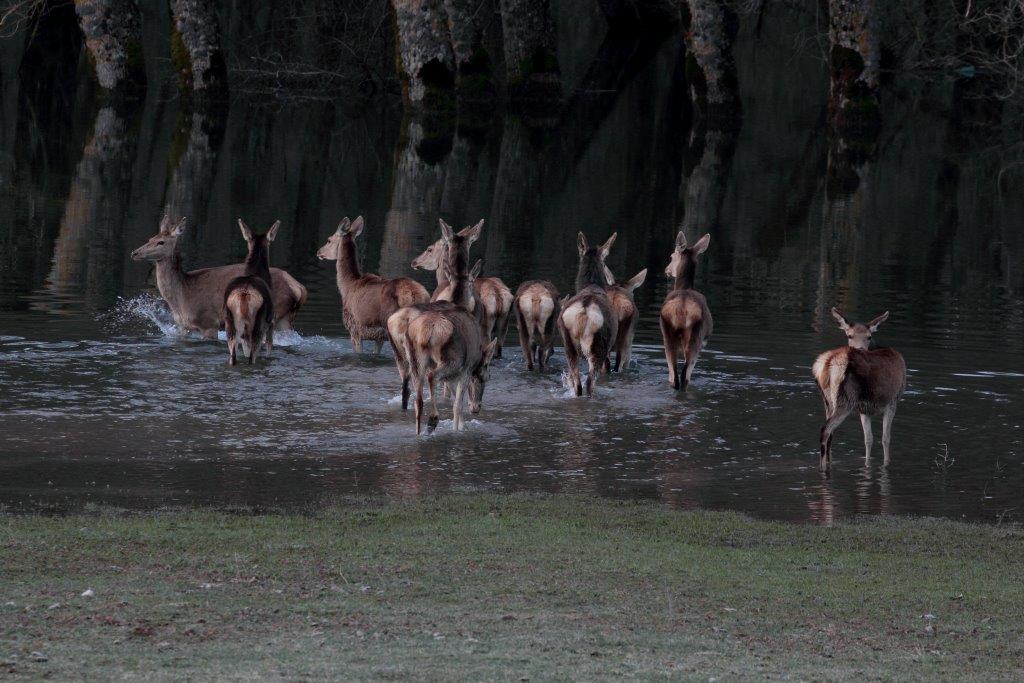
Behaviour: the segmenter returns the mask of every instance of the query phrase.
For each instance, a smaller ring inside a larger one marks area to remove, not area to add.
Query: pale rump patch
[[[578,302],[571,305],[562,315],[563,322],[569,331],[573,342],[586,356],[590,356],[595,335],[601,330],[604,324],[604,317],[599,307],[595,304],[584,307],[582,303]]]
[[[547,323],[554,311],[554,300],[546,294],[542,288],[530,289],[519,299],[518,304],[520,311],[527,322],[531,333],[542,334]]]
[[[836,411],[838,392],[845,377],[848,361],[848,355],[845,348],[829,350],[819,355],[812,366],[812,372],[822,392],[828,416]]]

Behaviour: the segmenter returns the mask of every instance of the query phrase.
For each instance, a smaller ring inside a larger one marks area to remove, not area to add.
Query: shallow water
[[[537,127],[509,115],[429,133],[388,106],[355,113],[326,102],[274,108],[238,100],[223,119],[187,115],[155,94],[134,108],[104,108],[81,87],[40,108],[39,93],[4,90],[0,200],[0,505],[19,510],[68,509],[92,502],[141,507],[169,504],[315,507],[352,493],[411,496],[453,491],[541,491],[662,500],[673,506],[735,509],[766,517],[821,522],[856,514],[919,514],[983,520],[1020,520],[1024,514],[1024,301],[1023,170],[1015,156],[1019,141],[1003,128],[1016,112],[980,123],[951,115],[962,95],[955,84],[895,83],[885,105],[884,128],[870,161],[839,169],[822,122],[824,67],[812,54],[776,63],[755,60],[745,32],[737,49],[745,116],[736,133],[691,130],[679,110],[678,43],[670,40],[613,98],[575,101],[561,121]],[[608,264],[623,279],[646,267],[633,369],[602,381],[594,400],[568,397],[560,379],[565,360],[559,348],[550,374],[526,374],[511,324],[504,358],[495,362],[482,413],[456,434],[445,421],[432,437],[415,438],[412,415],[399,408],[397,376],[389,355],[355,355],[343,331],[333,269],[313,256],[342,215],[366,215],[361,257],[368,271],[407,276],[409,261],[437,236],[438,215],[457,225],[488,219],[475,253],[514,289],[525,278],[550,277],[563,292],[572,284],[578,229],[597,240],[619,231]],[[241,214],[254,227],[284,220],[271,260],[307,284],[311,298],[268,362],[230,369],[224,343],[178,339],[154,288],[150,266],[129,260],[130,251],[151,236],[164,209],[190,217],[183,253],[187,267],[237,261],[244,253],[233,219]],[[816,468],[821,404],[808,370],[816,354],[844,341],[826,312],[835,303],[860,320],[891,310],[876,339],[903,352],[911,383],[895,420],[893,465],[882,469],[880,443],[866,462],[856,417],[838,431],[831,477]],[[707,231],[713,236],[697,280],[715,315],[715,332],[687,392],[676,394],[667,384],[655,317],[668,285],[663,270],[678,226],[693,239]],[[857,181],[833,185],[835,174],[852,172]]]

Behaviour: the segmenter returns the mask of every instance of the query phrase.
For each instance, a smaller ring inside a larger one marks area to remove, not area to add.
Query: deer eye
[[[157,242],[157,245],[162,245],[166,242],[163,240],[161,240]]]

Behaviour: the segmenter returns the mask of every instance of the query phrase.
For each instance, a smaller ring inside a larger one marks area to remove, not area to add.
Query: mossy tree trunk
[[[145,79],[142,45],[140,12],[135,0],[75,0],[75,7],[81,29],[94,65],[95,73],[100,85],[106,90],[116,91],[143,86]]]
[[[860,130],[869,132],[877,129],[880,119],[878,96],[880,51],[875,4],[875,0],[829,0],[830,75],[831,83],[829,104],[832,124],[837,130],[844,131]]]
[[[741,112],[736,71],[732,50],[738,29],[738,19],[734,11],[722,0],[686,0],[683,19],[687,50],[686,61],[686,73],[696,114],[712,127],[729,127],[739,120]]]
[[[527,99],[544,99],[561,97],[560,69],[557,56],[555,27],[550,8],[549,0],[500,0],[500,11],[502,20],[505,64],[510,93],[514,98]]]
[[[171,42],[172,57],[183,87],[207,93],[220,90],[226,85],[226,67],[222,50],[218,21],[212,0],[169,0],[173,23]]]
[[[392,0],[397,24],[397,46],[403,80],[403,88],[407,101],[416,104],[439,105],[449,97],[455,82],[456,67],[447,14],[442,0]]]
[[[493,70],[494,61],[484,45],[484,22],[482,14],[486,14],[491,0],[443,0],[457,75],[457,85],[460,97],[468,97],[472,99],[489,99],[497,94]]]

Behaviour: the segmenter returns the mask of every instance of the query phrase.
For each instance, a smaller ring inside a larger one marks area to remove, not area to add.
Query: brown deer
[[[689,385],[696,362],[703,347],[712,332],[713,320],[705,297],[693,288],[696,271],[696,258],[706,250],[710,241],[710,234],[705,234],[690,248],[681,230],[677,236],[670,262],[665,271],[674,281],[672,289],[667,295],[660,312],[660,324],[668,370],[668,382],[676,389],[684,389]],[[677,366],[677,356],[680,352],[684,357],[684,369],[681,378]]]
[[[634,291],[645,282],[647,274],[646,268],[628,280],[606,287],[606,291],[618,321],[618,329],[616,337],[614,371],[618,372],[628,368],[631,358],[632,343],[638,318],[638,313],[634,300]]]
[[[173,223],[169,215],[165,213],[156,235],[131,253],[132,259],[138,261],[147,260],[155,263],[157,288],[169,308],[182,336],[194,331],[209,339],[216,339],[218,331],[223,325],[223,294],[230,281],[244,274],[246,265],[238,264],[183,271],[178,239],[184,234],[186,218]],[[296,314],[305,302],[307,295],[306,288],[285,271],[278,268],[270,268],[271,286],[275,317],[275,326],[278,331],[291,329]]]
[[[280,224],[279,219],[263,234],[256,236],[240,217],[237,222],[248,247],[248,254],[244,263],[245,274],[230,281],[223,294],[223,313],[229,353],[229,366],[237,364],[237,344],[241,344],[243,353],[248,359],[248,364],[253,365],[260,344],[265,342],[268,355],[272,348],[274,312],[270,286],[269,245],[276,237]]]
[[[581,355],[587,359],[588,369],[586,384],[586,396],[592,396],[598,373],[608,367],[608,356],[616,341],[618,322],[605,288],[614,278],[604,262],[617,236],[614,234],[600,247],[590,247],[585,236],[580,232],[578,236],[579,265],[575,283],[576,295],[563,300],[557,321],[564,343],[569,372],[569,378],[578,397],[583,394],[579,364]]]
[[[812,371],[822,394],[826,419],[820,431],[820,467],[825,470],[831,461],[833,433],[852,412],[857,411],[860,415],[865,447],[865,457],[870,458],[873,438],[871,416],[882,413],[882,441],[884,465],[888,466],[890,459],[891,426],[898,402],[906,387],[906,364],[901,354],[890,348],[875,348],[871,336],[890,315],[887,311],[866,324],[850,323],[837,308],[831,308],[831,314],[848,338],[848,345],[827,351],[819,355],[813,364]]]
[[[409,365],[416,395],[415,403],[416,435],[421,434],[423,407],[423,381],[428,381],[431,394],[431,413],[427,425],[428,434],[434,430],[439,420],[437,405],[437,380],[446,386],[454,386],[453,413],[453,424],[455,431],[463,428],[463,400],[467,393],[471,412],[475,415],[480,412],[484,390],[489,377],[489,364],[497,345],[497,340],[489,340],[484,336],[477,317],[461,305],[451,302],[433,302],[422,307],[422,311],[409,322],[404,345],[409,359]],[[474,296],[473,280],[481,265],[479,260],[469,274],[459,273],[453,280],[456,300],[465,301]]]
[[[345,217],[339,224],[336,231],[317,252],[317,257],[322,260],[336,260],[337,285],[342,299],[343,321],[351,336],[354,350],[361,353],[363,340],[375,341],[377,354],[387,338],[387,319],[401,307],[428,302],[429,298],[425,287],[410,278],[384,278],[374,274],[363,274],[360,268],[354,240],[361,234],[364,224],[363,216],[359,216],[354,222]]]
[[[551,282],[546,280],[531,280],[521,284],[516,293],[513,306],[516,312],[519,338],[528,371],[533,371],[535,355],[538,371],[542,372],[553,351],[556,323],[560,313],[559,292]]]
[[[412,370],[407,340],[408,326],[415,317],[428,310],[434,309],[443,310],[454,303],[460,305],[479,319],[480,309],[474,287],[465,288],[463,280],[466,278],[470,246],[479,238],[483,224],[483,220],[456,233],[446,222],[439,220],[442,235],[438,252],[439,286],[435,291],[430,303],[421,303],[401,308],[387,319],[387,333],[394,351],[395,362],[402,382],[402,410],[408,408],[409,384]],[[479,273],[479,268],[474,268],[473,278]],[[442,275],[445,285],[440,286]],[[413,260],[414,268],[417,260]]]
[[[500,359],[514,297],[509,289],[499,277],[478,277],[474,283],[477,299],[482,307],[480,313],[481,323],[484,334],[489,338],[498,339],[495,357]],[[450,278],[443,264],[447,246],[442,238],[432,244],[411,262],[414,268],[436,272],[436,287],[431,298],[432,301],[442,299]],[[444,220],[439,220],[443,231],[447,229],[450,233],[469,238],[469,245],[479,237],[484,221],[482,220],[472,227],[468,227],[457,233]]]

